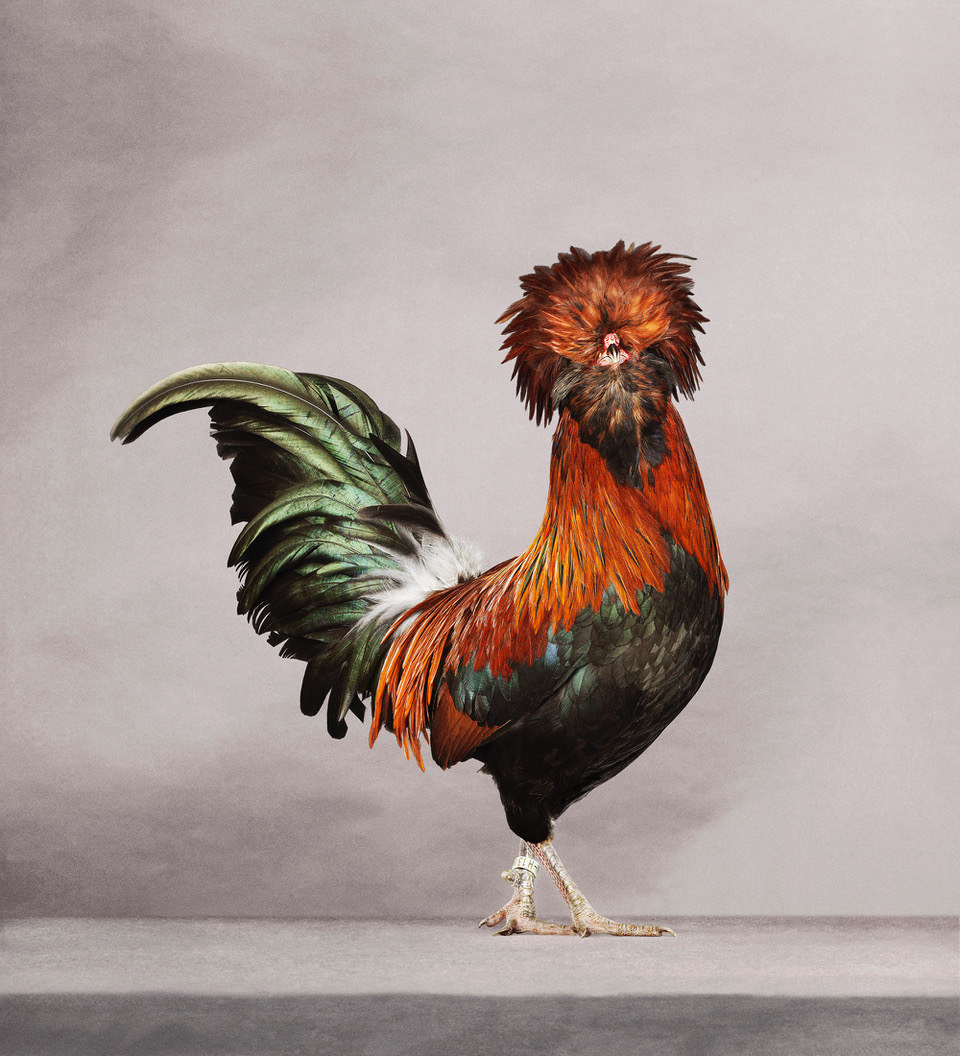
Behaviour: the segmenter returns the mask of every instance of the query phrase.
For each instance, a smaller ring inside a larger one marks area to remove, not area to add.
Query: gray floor
[[[682,918],[670,921],[680,936],[655,939],[499,937],[463,922],[33,920],[6,922],[0,934],[0,1051],[10,1056],[52,1054],[443,1053],[452,1056],[520,1049],[548,1053],[760,1054],[957,1054],[959,979],[957,918],[787,919]]]

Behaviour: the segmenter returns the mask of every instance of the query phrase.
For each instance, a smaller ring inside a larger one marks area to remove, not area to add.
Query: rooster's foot
[[[494,927],[505,925],[496,933],[500,935],[523,934],[558,935],[569,935],[576,934],[573,927],[540,920],[536,917],[533,896],[533,885],[538,866],[537,861],[527,853],[527,846],[525,843],[511,869],[501,874],[503,879],[513,884],[514,888],[513,896],[503,908],[480,922],[479,927]]]
[[[594,934],[607,934],[619,936],[653,937],[665,934],[676,935],[670,928],[654,925],[642,925],[616,922],[602,916],[595,911],[570,876],[553,847],[550,839],[538,844],[526,845],[545,866],[557,885],[571,912],[574,932],[582,937]]]

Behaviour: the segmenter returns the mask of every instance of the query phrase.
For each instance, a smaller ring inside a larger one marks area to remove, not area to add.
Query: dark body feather
[[[681,711],[699,689],[713,662],[722,624],[722,604],[697,562],[676,545],[671,545],[671,568],[661,592],[650,587],[638,593],[639,613],[627,612],[612,587],[605,594],[599,611],[582,610],[570,631],[550,636],[546,653],[574,673],[544,703],[474,753],[496,782],[511,830],[523,839],[537,843],[551,835],[552,823],[567,807],[634,761]]]

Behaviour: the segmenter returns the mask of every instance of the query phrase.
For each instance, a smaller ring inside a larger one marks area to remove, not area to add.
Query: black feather
[[[430,508],[417,504],[385,504],[367,507],[360,511],[360,517],[367,521],[386,521],[410,529],[433,535],[442,536],[445,532],[434,511]]]
[[[162,381],[143,394],[119,419],[112,434],[127,444],[159,421],[185,410],[208,406],[218,453],[229,462],[234,482],[232,521],[248,523],[229,558],[243,577],[237,609],[286,656],[308,661],[301,692],[301,711],[314,716],[328,699],[328,728],[334,737],[344,736],[347,712],[364,717],[362,698],[372,691],[386,648],[383,626],[360,621],[368,610],[368,598],[383,587],[397,567],[397,555],[412,556],[418,548],[414,533],[444,535],[424,483],[412,438],[407,435],[406,454],[400,454],[401,432],[365,393],[345,381],[254,364],[224,363],[191,368]]]

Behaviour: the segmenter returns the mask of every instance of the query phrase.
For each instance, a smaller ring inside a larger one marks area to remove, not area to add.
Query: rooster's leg
[[[553,842],[549,839],[539,844],[528,844],[529,848],[542,862],[557,885],[572,914],[574,930],[581,936],[600,933],[622,936],[659,936],[665,933],[675,935],[671,929],[655,925],[642,925],[616,922],[602,916],[596,912],[573,881],[553,847]]]
[[[511,869],[502,874],[503,878],[511,882],[514,888],[513,896],[503,908],[480,922],[479,926],[495,927],[501,923],[505,926],[496,934],[505,935],[518,933],[574,935],[573,927],[539,920],[535,914],[533,891],[537,864],[531,853],[532,845],[522,843],[519,856]]]

